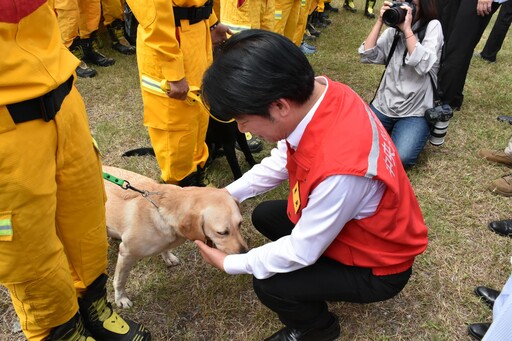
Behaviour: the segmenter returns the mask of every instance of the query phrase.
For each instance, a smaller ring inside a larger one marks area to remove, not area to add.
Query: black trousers
[[[292,272],[278,274],[263,280],[253,278],[253,285],[255,292],[262,303],[277,314],[282,323],[288,326],[298,328],[322,328],[330,324],[332,320],[326,301],[341,301],[359,303],[368,303],[386,300],[396,295],[404,288],[412,272],[411,268],[402,273],[385,276],[373,276],[371,269],[344,265],[326,257],[321,257],[315,264]],[[257,230],[271,240],[276,240],[283,236],[289,235],[294,225],[288,218],[286,212],[287,201],[282,200],[264,202],[256,207],[252,215],[252,221]]]
[[[443,56],[441,62],[441,67],[438,75],[440,92],[444,103],[448,104],[455,108],[461,108],[464,99],[463,92],[465,82],[475,47],[478,43],[494,12],[500,7],[499,3],[493,2],[491,15],[483,16],[478,16],[476,10],[478,0],[438,0],[439,5],[441,12],[441,21],[445,38],[445,42]]]
[[[481,53],[482,58],[486,59],[490,61],[496,61],[497,55],[500,50],[501,50],[503,42],[507,34],[512,22],[512,1],[509,1],[502,3],[497,18],[489,36],[483,49]]]

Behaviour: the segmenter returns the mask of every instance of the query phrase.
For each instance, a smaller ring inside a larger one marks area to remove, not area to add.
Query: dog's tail
[[[149,147],[141,147],[143,148],[138,148],[127,151],[121,155],[124,157],[139,156],[150,155],[155,156],[155,153],[153,148]]]

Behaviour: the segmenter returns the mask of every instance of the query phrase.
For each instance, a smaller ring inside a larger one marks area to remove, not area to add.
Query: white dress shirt
[[[327,178],[316,187],[310,194],[307,206],[303,209],[301,217],[289,235],[251,250],[245,254],[228,255],[224,261],[224,270],[230,274],[251,274],[260,279],[267,278],[277,273],[287,273],[314,264],[336,237],[348,221],[354,219],[362,219],[371,215],[376,211],[386,187],[381,181],[352,175],[335,175]],[[313,117],[327,90],[327,86],[325,91],[313,107],[286,140],[282,140],[277,143],[277,147],[272,150],[270,155],[236,181],[226,187],[233,197],[241,202],[246,199],[268,191],[276,187],[288,178],[286,166],[287,150],[286,141],[295,149],[298,145],[305,129]],[[327,80],[317,76],[316,80],[327,85]]]

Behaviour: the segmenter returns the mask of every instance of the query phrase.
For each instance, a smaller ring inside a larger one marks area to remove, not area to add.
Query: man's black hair
[[[205,102],[214,116],[225,120],[238,117],[242,115],[256,115],[269,117],[269,106],[281,97],[303,105],[310,97],[314,87],[314,72],[308,60],[296,45],[287,38],[279,34],[266,30],[244,30],[232,36],[216,50],[214,61],[204,75],[202,86],[202,95]]]

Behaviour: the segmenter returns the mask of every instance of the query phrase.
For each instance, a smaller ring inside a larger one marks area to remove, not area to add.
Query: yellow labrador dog
[[[142,258],[160,253],[168,267],[179,263],[178,258],[171,253],[170,249],[182,244],[187,240],[212,241],[217,248],[229,254],[247,252],[247,245],[239,231],[242,221],[238,204],[227,191],[208,187],[182,187],[165,184],[161,184],[147,177],[125,170],[103,165],[103,171],[115,177],[129,182],[130,186],[147,193],[147,197],[131,189],[126,190],[105,179],[105,187],[107,196],[106,211],[106,219],[108,236],[121,240],[113,282],[115,293],[115,302],[120,307],[126,308],[131,307],[132,303],[125,293],[125,286],[128,275],[133,265]]]

